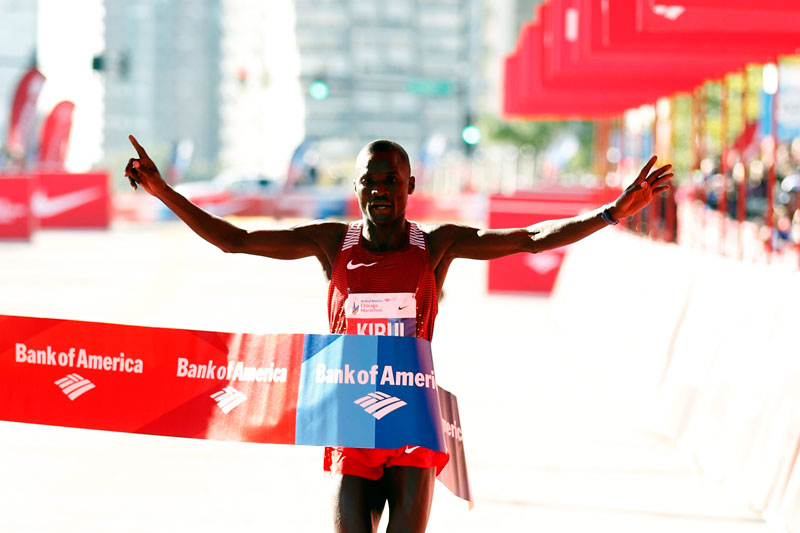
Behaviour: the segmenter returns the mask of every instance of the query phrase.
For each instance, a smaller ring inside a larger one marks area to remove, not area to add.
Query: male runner
[[[385,140],[372,141],[357,156],[354,188],[363,217],[357,222],[316,221],[281,230],[246,231],[195,206],[168,185],[142,147],[130,136],[139,157],[129,160],[125,173],[134,189],[140,186],[164,203],[196,233],[225,252],[247,253],[281,259],[295,259],[315,255],[322,265],[329,283],[328,310],[331,333],[357,333],[359,299],[373,293],[389,294],[394,306],[386,311],[403,327],[391,333],[431,339],[439,296],[449,266],[454,258],[490,259],[521,252],[535,253],[573,243],[644,208],[655,195],[669,189],[670,164],[651,171],[657,158],[652,156],[635,180],[614,202],[588,213],[569,218],[542,222],[525,228],[487,230],[449,223],[424,227],[405,219],[408,195],[414,193],[415,179],[411,174],[408,155],[399,144]],[[447,455],[418,447],[404,447],[397,450],[369,450],[345,448],[327,448],[325,454],[325,469],[339,475],[334,504],[335,532],[375,532],[386,501],[390,505],[387,532],[424,532],[428,520],[436,474],[447,462]]]

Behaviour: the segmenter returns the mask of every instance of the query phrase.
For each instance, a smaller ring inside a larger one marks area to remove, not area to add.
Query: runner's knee
[[[386,533],[401,532],[424,532],[428,521],[432,500],[435,481],[435,468],[421,468],[405,466],[387,467],[383,478],[387,486],[387,497],[389,504],[389,521]]]

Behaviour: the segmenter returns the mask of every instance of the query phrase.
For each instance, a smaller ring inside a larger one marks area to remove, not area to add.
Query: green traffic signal
[[[327,83],[323,81],[319,80],[315,80],[310,84],[309,89],[309,94],[312,99],[319,100],[323,100],[327,98],[330,93],[330,89]]]
[[[472,146],[478,144],[481,139],[481,132],[475,125],[469,125],[463,128],[461,136],[463,141],[468,145]]]

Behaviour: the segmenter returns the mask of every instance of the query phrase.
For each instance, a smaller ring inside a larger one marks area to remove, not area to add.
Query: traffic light
[[[481,141],[481,132],[474,122],[474,117],[472,112],[469,111],[464,114],[462,124],[464,125],[461,131],[461,137],[464,144],[464,150],[467,155],[471,157],[476,145]]]
[[[330,93],[330,89],[327,83],[323,80],[317,79],[312,82],[309,86],[309,94],[312,99],[317,100],[323,100],[327,98]]]
[[[481,141],[481,131],[473,122],[473,117],[471,113],[467,113],[464,117],[464,121],[463,122],[464,126],[461,131],[461,137],[464,144],[464,151],[467,156],[471,157],[477,144]]]
[[[481,139],[481,133],[478,127],[472,124],[468,124],[462,129],[461,136],[464,143],[469,146],[473,146],[478,144]]]

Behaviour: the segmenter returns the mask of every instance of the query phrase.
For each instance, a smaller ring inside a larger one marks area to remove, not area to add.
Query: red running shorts
[[[410,466],[422,468],[435,467],[437,476],[449,460],[449,454],[442,452],[438,452],[419,446],[406,446],[396,449],[370,449],[339,447],[326,447],[324,457],[324,470],[332,473],[353,475],[372,480],[376,480],[382,476],[385,467],[396,466]]]

